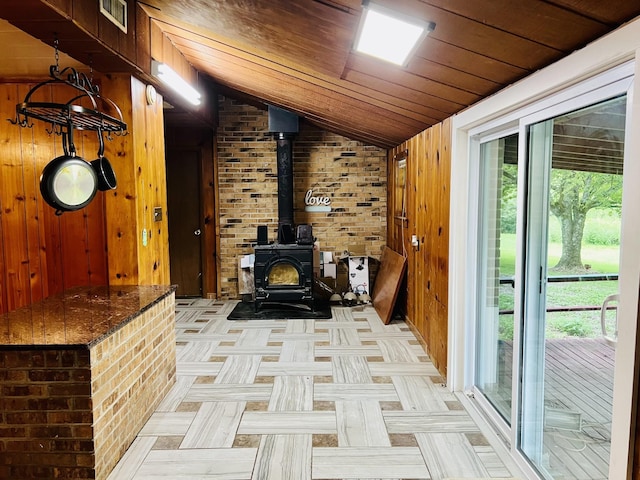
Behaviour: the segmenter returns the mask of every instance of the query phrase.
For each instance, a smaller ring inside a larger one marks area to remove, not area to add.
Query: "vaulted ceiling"
[[[636,0],[427,0],[371,0],[400,12],[436,24],[435,30],[426,37],[406,67],[399,67],[352,52],[362,10],[361,0],[145,0],[137,2],[191,64],[204,76],[213,79],[223,93],[288,109],[309,121],[357,140],[387,148],[393,147],[423,130],[597,39],[640,14],[640,2]],[[39,33],[47,30],[24,18],[18,22],[14,13],[12,23],[27,25]],[[20,10],[25,3],[36,4],[33,0],[8,0],[13,12]],[[1,49],[0,64],[11,49]],[[56,0],[55,3],[68,3],[72,0]],[[74,9],[82,4],[73,0]]]
[[[145,0],[146,10],[192,65],[226,88],[293,111],[324,127],[382,147],[392,147],[485,97],[580,48],[640,14],[640,2],[633,0],[438,0],[375,0],[380,4],[420,19],[435,22],[437,28],[428,35],[406,67],[402,68],[355,53],[352,49],[362,11],[361,0],[229,0],[213,2],[209,0]]]

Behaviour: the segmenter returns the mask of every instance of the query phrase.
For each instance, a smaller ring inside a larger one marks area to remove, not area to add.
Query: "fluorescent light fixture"
[[[422,22],[373,3],[365,2],[363,6],[364,10],[359,29],[359,33],[356,43],[356,51],[402,66],[406,65],[410,55],[429,32],[434,30],[436,24],[432,22]]]
[[[193,105],[200,105],[201,101],[201,94],[193,87],[166,64],[153,60],[152,61],[152,75],[158,78],[163,83],[181,96]]]

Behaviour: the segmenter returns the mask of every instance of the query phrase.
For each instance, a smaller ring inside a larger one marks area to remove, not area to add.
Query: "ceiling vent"
[[[120,29],[125,33],[127,33],[127,2],[124,0],[99,0],[101,13]]]

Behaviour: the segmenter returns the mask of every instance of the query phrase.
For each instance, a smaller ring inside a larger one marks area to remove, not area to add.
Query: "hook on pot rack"
[[[16,105],[16,119],[9,122],[25,127],[32,127],[31,119],[37,119],[51,124],[50,133],[61,135],[69,132],[74,129],[79,130],[95,130],[109,134],[125,135],[127,127],[119,107],[111,100],[100,95],[99,87],[93,84],[86,74],[79,72],[70,66],[59,71],[58,64],[50,66],[49,71],[51,79],[40,83],[33,87],[26,95],[23,102]],[[36,102],[31,99],[40,90],[47,86],[66,86],[76,90],[77,94],[64,103],[44,102]],[[113,115],[105,113],[105,109],[113,110]]]

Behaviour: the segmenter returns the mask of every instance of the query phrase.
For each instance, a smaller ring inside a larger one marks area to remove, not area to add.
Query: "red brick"
[[[89,382],[81,383],[55,383],[48,386],[48,394],[52,397],[60,397],[58,396],[67,397],[71,396],[74,397],[89,397],[91,394],[91,386]]]
[[[58,382],[69,381],[70,377],[70,374],[68,370],[33,370],[29,372],[29,377],[30,381],[35,382]]]
[[[5,420],[8,425],[20,425],[43,424],[47,422],[47,417],[46,412],[5,412]]]

